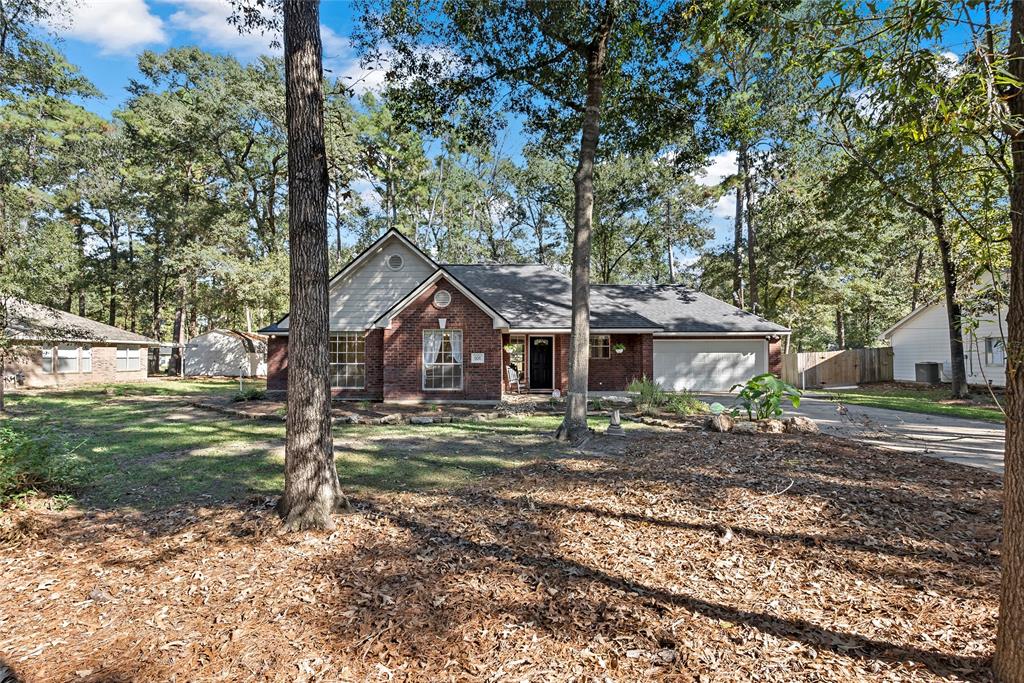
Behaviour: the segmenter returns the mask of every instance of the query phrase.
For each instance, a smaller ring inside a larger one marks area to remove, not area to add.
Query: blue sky
[[[137,54],[147,49],[159,51],[177,46],[196,45],[214,52],[230,54],[245,62],[261,54],[280,53],[269,48],[269,36],[242,35],[226,21],[231,11],[227,0],[82,0],[71,7],[69,16],[59,20],[51,27],[59,39],[61,49],[104,94],[105,98],[87,103],[88,108],[107,116],[127,99],[126,85],[137,73]],[[381,74],[378,70],[362,69],[348,39],[352,26],[353,4],[340,0],[323,0],[321,7],[325,68],[362,88],[373,86]]]
[[[104,97],[84,103],[88,108],[106,117],[127,100],[126,86],[137,74],[137,55],[144,50],[162,51],[175,46],[196,45],[213,52],[230,54],[245,62],[261,54],[275,54],[269,47],[269,36],[242,35],[226,21],[231,11],[227,0],[80,0],[70,10],[70,16],[51,27],[58,37],[61,49],[103,93]],[[352,29],[355,6],[344,0],[322,0],[321,18],[325,68],[360,91],[379,84],[383,75],[382,70],[362,67],[348,37]],[[715,243],[724,243],[730,240],[734,202],[731,196],[723,199],[712,213],[711,224],[715,229]],[[735,153],[727,152],[713,158],[701,182],[712,185],[736,171]]]

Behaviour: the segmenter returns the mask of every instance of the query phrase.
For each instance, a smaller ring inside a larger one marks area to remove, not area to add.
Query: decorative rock
[[[763,433],[780,434],[784,432],[784,426],[781,421],[774,419],[770,419],[766,420],[758,421],[758,431]]]
[[[736,421],[732,427],[731,432],[735,434],[746,434],[750,435],[759,433],[759,429],[757,423],[748,421]]]
[[[708,418],[707,425],[710,430],[717,432],[728,432],[733,429],[735,422],[731,416],[725,413],[721,413]]]
[[[813,420],[803,416],[795,416],[783,420],[784,428],[784,432],[792,434],[816,434],[821,432],[818,426]]]
[[[401,414],[396,413],[392,414],[386,415],[380,418],[380,424],[391,425],[398,424],[402,423],[403,419]]]
[[[426,425],[434,423],[434,418],[430,417],[422,416],[414,416],[409,418],[409,423],[415,425]]]

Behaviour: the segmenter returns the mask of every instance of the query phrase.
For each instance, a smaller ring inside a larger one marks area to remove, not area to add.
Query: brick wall
[[[3,371],[4,376],[19,373],[24,375],[23,387],[71,387],[92,384],[131,382],[144,380],[148,377],[147,364],[147,349],[143,347],[140,351],[140,369],[136,371],[118,371],[116,367],[116,346],[91,345],[92,371],[87,373],[44,373],[42,369],[42,347],[19,346],[15,360],[7,364]],[[55,355],[53,363],[56,370],[57,362]]]
[[[612,350],[610,359],[590,358],[588,386],[590,391],[625,391],[630,382],[645,375],[649,377],[653,374],[653,335],[632,334],[618,335],[612,334],[610,340],[611,346],[621,342],[626,348],[621,354],[617,354]]]
[[[570,341],[571,335],[567,334],[556,335],[555,344],[555,387],[559,389],[563,396],[567,394],[569,386],[569,363]]]
[[[268,366],[267,383],[267,391],[287,391],[288,370],[287,365],[287,352],[288,336],[271,336],[268,341],[267,362]]]
[[[502,334],[494,329],[492,318],[442,278],[393,319],[391,329],[383,329],[383,391],[385,400],[499,400],[501,394],[503,366]],[[446,318],[446,329],[463,331],[463,388],[459,390],[424,390],[422,354],[424,330],[439,330],[438,318]],[[436,308],[433,304],[433,295],[439,289],[446,289],[451,295],[451,302],[446,308]],[[471,363],[472,353],[484,353],[484,363]]]
[[[779,377],[782,375],[782,346],[781,341],[770,341],[768,348],[768,364],[769,372]]]

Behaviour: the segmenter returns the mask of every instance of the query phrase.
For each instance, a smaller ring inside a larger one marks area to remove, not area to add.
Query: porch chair
[[[522,384],[518,373],[512,366],[507,366],[506,369],[510,389],[514,388],[515,393],[522,393]]]

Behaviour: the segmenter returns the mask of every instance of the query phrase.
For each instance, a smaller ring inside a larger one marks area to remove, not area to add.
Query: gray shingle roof
[[[441,266],[508,321],[515,329],[567,329],[571,327],[571,282],[569,278],[545,265],[529,264],[525,265],[447,265]],[[590,325],[595,329],[632,329],[659,330],[661,326],[635,311],[631,303],[611,300],[603,296],[599,290],[592,288]]]
[[[788,329],[710,296],[679,285],[596,285],[591,289],[607,299],[632,308],[638,313],[660,324],[666,332],[691,333],[786,333]]]
[[[17,298],[9,298],[7,304],[9,314],[5,332],[12,339],[39,341],[66,341],[119,342],[158,345],[157,341],[145,336],[73,314]]]

